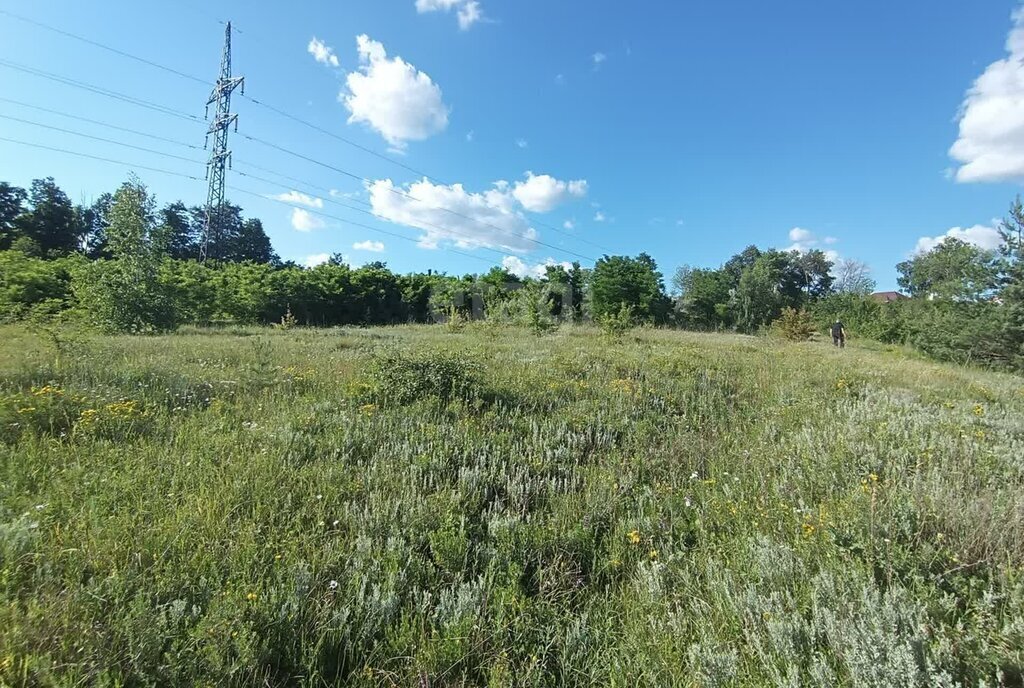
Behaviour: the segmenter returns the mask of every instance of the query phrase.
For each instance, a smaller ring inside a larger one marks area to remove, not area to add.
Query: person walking
[[[841,348],[845,348],[846,331],[843,324],[838,318],[831,327],[831,333],[834,346]]]

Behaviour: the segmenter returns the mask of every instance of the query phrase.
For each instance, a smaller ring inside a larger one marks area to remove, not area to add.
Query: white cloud
[[[546,276],[546,268],[550,266],[561,266],[567,271],[572,269],[572,264],[568,262],[559,262],[550,257],[539,263],[530,266],[517,256],[505,256],[502,261],[502,268],[520,278],[530,277],[541,278]]]
[[[605,215],[602,211],[597,211],[594,216],[593,220],[596,222],[603,222],[607,219]]]
[[[291,222],[293,229],[303,232],[308,232],[325,227],[326,223],[320,218],[301,208],[293,208],[291,215]]]
[[[319,63],[335,67],[339,67],[339,59],[334,53],[332,48],[328,46],[322,41],[318,39],[314,36],[307,46],[307,50],[313,57]]]
[[[367,240],[360,242],[354,243],[352,247],[354,250],[358,250],[374,252],[383,252],[385,248],[384,242]]]
[[[1008,56],[989,65],[968,90],[959,112],[959,135],[948,154],[962,165],[954,172],[957,182],[989,182],[1024,178],[1024,7],[1013,13],[1014,25],[1008,36],[1005,46]]]
[[[435,248],[443,241],[449,241],[462,248],[487,247],[519,252],[529,250],[537,234],[519,209],[515,198],[508,190],[508,185],[497,185],[481,193],[467,192],[462,184],[438,185],[425,179],[408,186],[407,190],[395,186],[390,179],[372,181],[368,187],[372,210],[377,217],[394,223],[416,228],[424,232],[418,244],[424,248]]]
[[[522,138],[518,138],[515,142],[516,146],[520,148],[526,148],[528,147],[528,143],[526,139]]]
[[[472,130],[468,132],[467,131],[465,138],[467,142],[473,142],[475,136],[475,132]]]
[[[607,55],[601,52],[597,52],[592,55],[592,60],[595,66],[595,68],[607,60]]]
[[[322,199],[310,196],[294,190],[288,192],[270,196],[270,198],[280,201],[307,206],[313,208],[321,209],[324,205]]]
[[[567,220],[563,222],[563,228],[567,230],[573,230],[575,227],[575,222],[572,220]]]
[[[789,231],[789,237],[790,241],[797,243],[809,242],[814,240],[814,235],[808,230],[796,227]]]
[[[944,234],[936,237],[922,237],[918,239],[913,254],[928,253],[948,238],[954,238],[987,250],[996,250],[1001,245],[1001,239],[998,231],[994,227],[983,225],[975,225],[969,228],[953,227]]]
[[[793,227],[788,234],[789,239],[792,243],[785,251],[796,251],[800,253],[805,253],[816,248],[820,250],[822,245],[830,245],[834,244],[839,240],[831,236],[820,238],[813,232],[804,228],[798,227]],[[833,262],[837,260],[839,256],[837,252],[833,250],[823,250],[824,254]]]
[[[356,37],[361,66],[357,69],[346,76],[347,94],[344,90],[338,97],[350,112],[349,123],[363,122],[378,132],[394,149],[403,150],[408,141],[423,140],[444,130],[448,123],[448,107],[444,104],[441,90],[428,75],[399,57],[389,58],[383,45],[364,35]]]
[[[318,265],[326,263],[330,260],[331,255],[327,253],[311,254],[303,259],[302,263],[305,267],[310,268],[316,267]]]
[[[788,232],[789,240],[794,243],[784,250],[806,253],[812,250],[821,250],[827,259],[835,264],[839,261],[840,257],[839,253],[835,250],[831,249],[823,249],[821,245],[833,245],[839,240],[831,236],[820,238],[811,231],[804,228],[795,227]]]
[[[416,6],[417,12],[422,13],[437,11],[449,12],[454,8],[457,12],[457,18],[460,29],[464,31],[483,18],[483,12],[479,0],[416,0]]]
[[[515,182],[512,193],[518,202],[528,211],[541,213],[548,212],[567,200],[571,197],[579,198],[585,196],[587,191],[587,180],[561,181],[547,174],[535,175],[530,171],[526,171],[526,181]]]

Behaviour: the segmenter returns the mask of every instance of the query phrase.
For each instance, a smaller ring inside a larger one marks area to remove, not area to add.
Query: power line
[[[208,85],[213,83],[204,79],[118,49],[105,44],[5,10],[0,10],[0,13],[39,27],[71,38],[184,78]],[[277,114],[315,130],[420,176],[435,184],[442,183],[429,175],[389,156],[380,153],[278,108],[243,94],[242,97]],[[533,223],[557,233],[602,250],[609,250],[604,247],[540,221],[534,216]],[[595,259],[572,251],[555,247],[549,247],[591,261]],[[223,25],[222,20],[214,19]],[[477,222],[476,218],[467,218]],[[230,21],[227,25],[230,32]]]
[[[212,86],[211,82],[152,61],[126,52],[99,42],[17,14],[0,8],[0,13],[18,20],[70,38],[74,39],[124,57],[193,81]]]
[[[145,169],[145,170],[184,178],[196,181],[203,181],[202,179],[186,174],[143,165],[130,163],[115,159],[92,155],[66,149],[55,147],[4,137],[0,137],[0,141],[67,154],[79,157],[111,163],[126,166],[133,169]]]
[[[376,157],[420,176],[434,184],[449,185],[428,174],[391,157],[373,150],[338,134],[251,97],[243,94],[243,98],[255,104],[265,108],[281,116],[338,140]],[[610,250],[605,247],[559,229],[551,225],[538,221],[532,213],[533,223],[550,230],[602,250],[606,251]]]
[[[0,66],[54,81],[66,85],[84,90],[168,115],[196,122],[203,122],[203,119],[197,116],[121,93],[55,74],[2,59],[0,59]]]
[[[322,199],[322,201],[344,208],[369,215],[375,218],[379,218],[373,211],[351,205],[329,198]],[[265,183],[273,185],[278,188],[286,189],[278,183],[268,179],[236,170],[238,175]],[[484,245],[479,245],[478,248],[494,253],[503,258],[507,255],[507,251],[504,251]],[[452,230],[431,223],[423,222],[426,225],[442,231],[450,232]],[[277,201],[281,201],[282,199],[275,197],[262,196],[268,200]],[[403,236],[403,238],[411,241],[418,242],[418,239],[412,239]]]
[[[563,253],[584,259],[592,262],[597,260],[586,255],[550,244],[524,234],[520,234],[485,221],[442,206],[431,206],[421,199],[393,186],[388,186],[389,191],[412,201],[426,204],[431,209],[442,211],[492,229],[504,234],[513,236],[519,239]],[[315,159],[265,140],[244,134],[238,134],[245,139],[258,143],[331,170],[367,184],[372,183],[372,180],[330,164]]]
[[[0,118],[68,134],[128,148],[144,152],[163,156],[199,165],[204,163],[198,160],[159,151],[152,149],[129,144],[68,129],[44,124],[6,115],[0,114]]]
[[[201,147],[180,141],[100,121],[87,118],[61,111],[43,107],[4,97],[0,97],[0,102],[5,102],[32,109],[112,129],[150,138],[156,140],[177,145],[195,150],[201,150]]]
[[[58,147],[45,145],[12,138],[0,136],[0,141],[79,157],[123,166],[133,169],[141,169],[200,182],[204,180],[194,176],[161,168],[127,162],[122,160],[93,155]],[[360,223],[351,221],[345,218],[309,209],[309,212],[341,222],[345,224],[366,229],[402,240],[418,243],[416,239]],[[234,191],[279,203],[295,208],[302,207],[262,195],[239,187],[228,186]],[[493,266],[493,262],[483,257],[467,253],[448,247],[440,247],[441,250],[484,262]]]
[[[303,210],[312,214],[331,219],[341,222],[349,226],[358,227],[389,236],[404,241],[419,244],[418,239],[349,220],[349,219],[327,213],[298,204],[291,203],[232,185],[227,185],[231,190],[284,205],[293,208]],[[447,246],[440,249],[459,255],[486,263],[493,266],[494,262],[480,256],[463,252]]]

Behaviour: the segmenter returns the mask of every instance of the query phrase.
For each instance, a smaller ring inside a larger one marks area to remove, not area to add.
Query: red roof
[[[879,302],[887,303],[908,298],[908,297],[899,292],[893,291],[885,291],[881,292],[876,292],[870,295],[872,299]]]

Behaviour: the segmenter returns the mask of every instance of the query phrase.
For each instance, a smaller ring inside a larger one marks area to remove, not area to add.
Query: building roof
[[[908,298],[908,297],[901,293],[896,291],[884,291],[871,294],[871,298],[876,301],[887,303]]]

